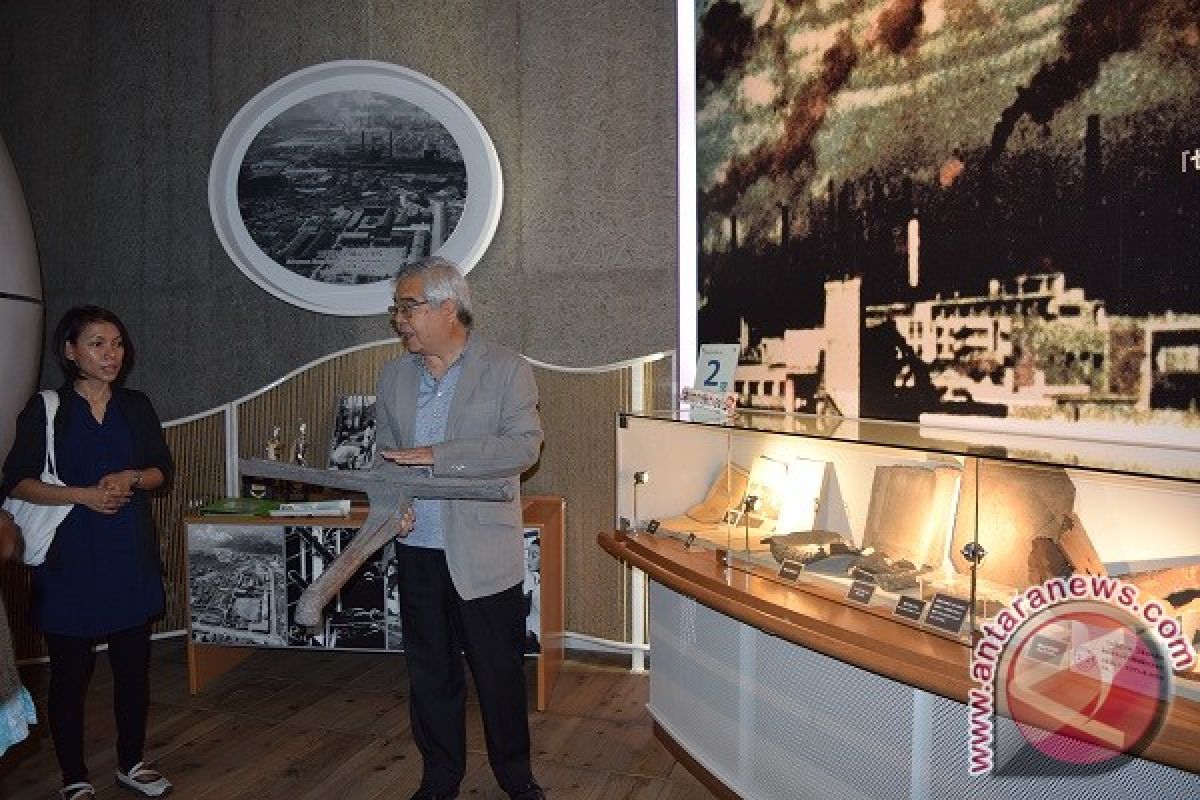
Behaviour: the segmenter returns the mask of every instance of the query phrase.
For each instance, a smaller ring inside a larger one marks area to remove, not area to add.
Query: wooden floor
[[[176,784],[174,797],[225,800],[229,798],[300,798],[346,800],[405,800],[420,781],[420,760],[409,734],[404,659],[398,655],[262,650],[197,697],[188,696],[183,639],[154,642],[147,758]],[[551,798],[637,798],[641,800],[703,800],[713,796],[683,769],[653,737],[647,711],[648,676],[631,674],[614,663],[590,659],[566,663],[549,713],[530,712],[535,773]],[[0,757],[0,799],[54,798],[61,781],[45,721],[46,667],[29,667],[22,675],[38,706],[39,723],[30,738]],[[111,710],[111,679],[104,653],[99,654],[88,700],[87,749],[92,780],[100,798],[133,797],[113,785],[115,735]],[[468,709],[468,772],[461,788],[462,798],[490,800],[503,798],[487,764],[477,706],[472,695]]]

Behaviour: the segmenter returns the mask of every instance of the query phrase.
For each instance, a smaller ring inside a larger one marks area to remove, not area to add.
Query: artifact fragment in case
[[[954,511],[961,483],[962,471],[957,465],[921,463],[881,466],[876,468],[872,482],[872,491],[862,541],[864,548],[872,548],[895,559],[908,561],[915,565],[940,565],[944,558],[948,541],[954,529]]]
[[[1169,608],[1167,613],[1178,618],[1183,636],[1195,646],[1200,646],[1200,563],[1187,566],[1148,571],[1122,576],[1122,580],[1137,586],[1144,600],[1154,598],[1162,600]],[[1193,681],[1200,673],[1200,661],[1198,661],[1187,674]]]
[[[918,576],[929,571],[929,567],[918,568],[910,561],[902,559],[892,562],[884,553],[874,552],[864,556],[862,560],[851,569],[850,576],[856,580],[875,584],[888,591],[900,591],[906,589],[915,588],[919,585]]]
[[[1061,543],[1061,534],[1073,529],[1068,541],[1080,562],[1073,565],[1079,568],[1089,561],[1099,562],[1084,555],[1091,545],[1079,541],[1080,536],[1087,537],[1078,518],[1072,519],[1077,490],[1064,468],[983,461],[978,466],[977,492],[963,492],[958,510],[960,523],[956,528],[949,554],[955,570],[964,574],[970,571],[972,563],[965,553],[965,545],[976,540],[985,544],[989,552],[987,560],[976,563],[978,577],[1011,587],[1028,585],[1031,580],[1030,559],[1036,538],[1046,538]],[[1040,583],[1044,577],[1032,581]]]
[[[832,555],[856,553],[860,552],[842,535],[836,532],[823,530],[810,530],[762,538],[761,543],[769,545],[771,554],[778,564],[786,560],[792,560],[807,565],[824,559]]]

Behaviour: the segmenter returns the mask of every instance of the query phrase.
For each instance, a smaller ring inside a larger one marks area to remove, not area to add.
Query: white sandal
[[[126,773],[116,769],[116,780],[118,785],[148,797],[159,797],[168,794],[174,786],[157,771],[147,767],[143,762],[138,762]]]
[[[87,782],[76,782],[63,787],[59,793],[61,800],[88,800],[95,797],[95,791],[93,786]]]

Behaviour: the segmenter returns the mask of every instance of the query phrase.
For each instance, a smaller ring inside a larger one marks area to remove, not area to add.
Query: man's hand
[[[399,523],[399,531],[396,538],[403,538],[409,536],[415,525],[415,512],[410,504],[402,516]]]
[[[7,511],[0,510],[0,563],[13,559],[20,553],[23,543],[20,529]]]
[[[391,450],[384,450],[379,453],[381,457],[398,465],[411,466],[431,466],[434,462],[433,448],[426,446],[422,447]]]

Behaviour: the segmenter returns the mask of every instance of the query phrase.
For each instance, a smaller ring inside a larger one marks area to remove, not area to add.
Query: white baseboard
[[[649,644],[638,644],[601,638],[574,632],[568,631],[564,633],[563,640],[564,647],[569,650],[574,650],[623,654],[631,655],[638,651],[649,653]]]
[[[599,652],[631,655],[638,651],[649,653],[649,645],[645,644],[640,645],[597,637],[569,631],[564,633],[563,644],[565,649],[592,652]],[[178,630],[152,634],[151,640],[162,640],[182,637],[187,635],[187,630]],[[48,662],[48,657],[20,660],[18,666],[38,664],[44,664]],[[107,644],[102,644],[97,647],[98,651],[107,649]]]

